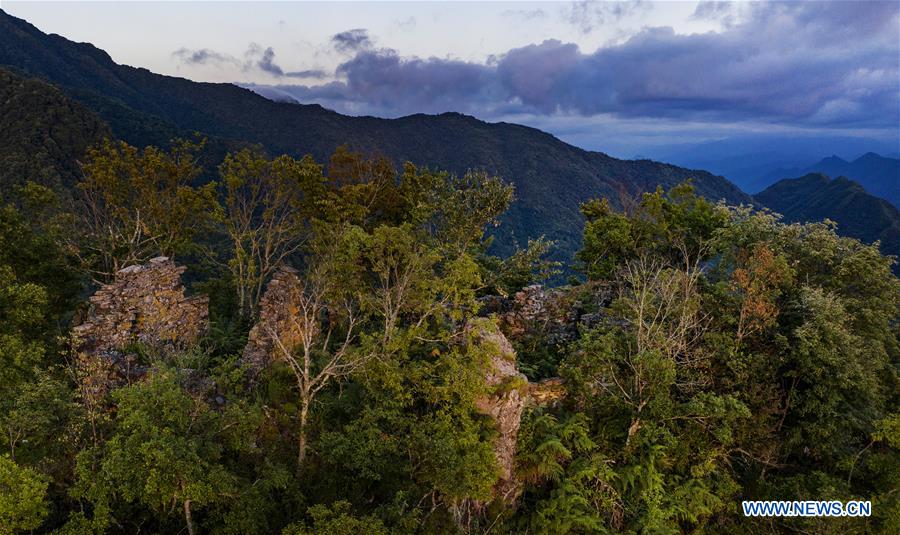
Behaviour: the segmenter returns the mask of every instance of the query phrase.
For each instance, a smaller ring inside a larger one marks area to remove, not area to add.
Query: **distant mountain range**
[[[261,143],[271,154],[311,155],[323,162],[342,143],[362,152],[384,154],[396,162],[408,161],[461,174],[470,169],[483,169],[515,183],[517,199],[496,231],[496,252],[507,253],[530,238],[545,235],[558,243],[557,259],[568,260],[580,244],[582,221],[578,208],[583,201],[604,195],[615,201],[623,195],[632,196],[660,185],[667,188],[691,177],[699,195],[735,204],[750,202],[751,198],[722,176],[647,160],[620,160],[599,152],[584,151],[536,129],[505,123],[487,123],[468,116],[452,113],[433,116],[420,114],[396,119],[344,116],[316,105],[276,102],[231,84],[199,83],[114,63],[108,54],[88,43],[76,43],[56,35],[47,35],[25,21],[0,11],[0,65],[53,82],[67,95],[98,115],[117,137],[136,145],[165,145],[171,138],[199,131],[210,138],[211,161],[233,147]]]
[[[862,137],[825,135],[816,136],[789,135],[774,133],[741,134],[714,141],[652,147],[648,147],[643,152],[652,158],[687,167],[705,169],[713,173],[725,176],[744,191],[753,194],[784,178],[803,176],[808,168],[812,172],[811,164],[830,154],[835,154],[850,159],[854,159],[865,153],[872,152],[891,158],[900,157],[900,140],[892,142]],[[857,179],[853,174],[837,173],[815,169],[833,177],[842,175]]]
[[[833,177],[846,177],[856,181],[863,186],[868,193],[889,201],[896,207],[900,207],[900,159],[886,157],[869,152],[852,161],[847,161],[837,156],[825,158],[813,165],[802,169],[780,169],[770,173],[759,182],[763,185],[772,184],[780,178],[791,176],[800,176],[812,173],[821,173]]]
[[[869,194],[859,183],[844,177],[832,179],[822,173],[811,173],[801,177],[781,180],[754,196],[757,202],[783,215],[786,222],[805,222],[829,219],[837,222],[839,234],[857,238],[868,244],[880,239],[882,253],[900,256],[900,211],[887,201]],[[895,272],[900,266],[895,265]]]
[[[337,146],[346,144],[355,149],[458,173],[481,168],[515,183],[517,199],[496,232],[496,253],[510,253],[515,245],[542,234],[558,242],[555,258],[568,261],[580,245],[582,222],[578,204],[592,197],[607,196],[613,201],[661,186],[669,187],[691,177],[700,195],[734,204],[753,202],[783,214],[788,221],[815,221],[827,218],[837,222],[841,233],[869,242],[880,239],[887,254],[900,254],[900,220],[896,207],[866,191],[897,202],[898,160],[869,153],[851,162],[836,157],[828,158],[809,168],[826,174],[850,176],[863,184],[786,167],[765,180],[804,175],[800,178],[780,180],[752,198],[724,178],[704,171],[644,160],[620,160],[599,152],[581,150],[537,129],[506,123],[487,123],[462,114],[416,115],[395,119],[344,116],[318,106],[274,101],[232,84],[199,83],[118,64],[94,46],[43,33],[25,21],[0,13],[0,191],[0,197],[14,185],[31,179],[64,190],[72,186],[79,173],[75,160],[92,144],[109,135],[137,145],[166,145],[172,138],[200,132],[209,138],[205,164],[211,172],[226,151],[257,143],[273,154],[311,155],[324,162]],[[703,157],[700,149],[681,155],[687,159]]]

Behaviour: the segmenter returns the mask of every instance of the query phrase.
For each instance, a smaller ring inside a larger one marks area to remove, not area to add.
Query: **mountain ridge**
[[[900,207],[900,159],[883,156],[871,151],[849,161],[836,155],[829,156],[822,159],[814,164],[804,168],[779,169],[770,173],[759,182],[762,183],[775,181],[786,176],[801,176],[813,173],[822,173],[831,177],[846,177],[856,181],[871,195],[887,200],[896,207]]]
[[[800,177],[781,180],[753,197],[757,202],[782,215],[787,222],[809,222],[830,219],[838,224],[838,233],[869,243],[879,240],[883,254],[900,256],[900,211],[887,201],[869,194],[861,184],[846,177],[831,179],[823,173],[810,173]],[[895,263],[895,271],[900,267]]]
[[[647,160],[618,160],[603,153],[583,150],[535,128],[507,123],[489,123],[458,113],[435,115],[416,114],[395,119],[345,116],[317,105],[276,102],[233,84],[216,84],[160,75],[144,69],[116,64],[108,54],[93,45],[74,43],[60,36],[48,36],[30,24],[0,11],[0,65],[8,65],[59,85],[68,95],[90,108],[109,124],[115,135],[135,145],[164,144],[171,138],[199,132],[211,138],[220,154],[234,146],[259,143],[271,152],[299,156],[309,153],[322,163],[340,144],[368,154],[383,154],[398,164],[405,161],[458,173],[480,168],[516,184],[516,200],[496,232],[496,252],[506,255],[528,239],[544,235],[558,243],[557,259],[568,261],[580,245],[581,218],[579,204],[593,197],[607,196],[615,203],[620,196],[635,196],[660,185],[667,188],[692,177],[699,195],[735,204],[751,202],[751,198],[722,176]]]

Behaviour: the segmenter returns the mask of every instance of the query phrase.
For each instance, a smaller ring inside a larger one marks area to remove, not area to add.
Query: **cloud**
[[[251,43],[245,53],[246,62],[244,68],[245,71],[256,69],[276,77],[284,77],[285,74],[282,68],[275,63],[274,58],[275,54],[272,47],[268,47],[264,48],[255,43]]]
[[[337,68],[337,81],[321,85],[295,85],[283,88],[301,101],[318,103],[348,113],[367,113],[392,116],[418,112],[460,111],[489,118],[518,113],[540,116],[611,116],[621,118],[660,118],[709,123],[719,122],[752,121],[813,127],[895,128],[900,118],[900,4],[893,2],[868,2],[864,10],[851,3],[800,3],[752,3],[737,21],[718,32],[679,35],[670,27],[645,28],[624,42],[586,52],[574,44],[554,39],[510,50],[484,63],[442,58],[403,57],[396,50],[372,48],[366,32],[356,34],[358,38],[345,41],[365,46]]]
[[[705,0],[698,3],[691,17],[693,19],[718,21],[727,27],[734,25],[737,14],[738,7],[735,3],[726,1],[709,1]]]
[[[508,17],[515,17],[527,21],[546,18],[548,15],[545,10],[538,8],[537,9],[525,10],[521,9],[517,10],[507,10],[503,12],[503,16]]]
[[[370,48],[372,43],[367,30],[362,28],[357,28],[341,32],[332,36],[331,41],[335,49],[342,53],[351,53]],[[415,19],[413,19],[413,24],[415,23]]]
[[[411,16],[405,19],[399,19],[394,21],[394,25],[398,28],[402,30],[412,30],[417,25],[417,20],[415,16]]]
[[[182,63],[190,65],[220,65],[226,63],[233,64],[237,64],[238,60],[232,56],[214,51],[206,48],[200,49],[190,49],[182,47],[172,53],[172,56],[180,59]]]
[[[251,43],[244,54],[245,60],[242,66],[244,72],[260,71],[276,78],[305,78],[321,80],[328,77],[330,74],[321,69],[311,69],[296,71],[286,71],[275,62],[275,53],[273,47],[263,47],[255,43]]]
[[[610,1],[580,0],[568,4],[560,10],[560,15],[564,21],[574,26],[583,34],[590,34],[598,27],[610,22],[615,22],[636,11],[649,8],[649,4],[643,0],[621,1]]]
[[[289,93],[282,90],[276,87],[261,85],[263,86],[252,84],[247,84],[243,86],[251,90],[268,99],[277,102],[298,103],[295,97]]]
[[[321,80],[329,77],[330,73],[322,69],[306,69],[308,70],[286,72],[284,76],[299,78],[305,78],[316,79]]]

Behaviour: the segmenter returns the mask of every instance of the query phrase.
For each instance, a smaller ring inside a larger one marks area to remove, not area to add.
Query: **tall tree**
[[[354,346],[361,322],[358,285],[352,280],[358,252],[359,228],[346,227],[324,232],[333,239],[322,238],[298,286],[290,288],[286,300],[292,307],[291,324],[286,334],[271,330],[268,334],[276,343],[276,360],[286,364],[294,379],[300,404],[297,429],[298,469],[302,467],[306,458],[309,413],[318,393],[333,382],[347,378],[365,363],[365,355]]]
[[[236,287],[241,316],[248,317],[254,315],[266,281],[286,259],[299,252],[309,237],[310,219],[317,211],[317,205],[324,200],[327,190],[321,166],[308,157],[298,160],[283,155],[271,161],[257,151],[246,149],[228,156],[219,168],[224,205],[217,215],[231,243],[231,254],[227,261],[227,268]]]
[[[108,141],[90,150],[83,166],[83,179],[77,186],[71,232],[62,235],[70,245],[70,251],[80,258],[82,267],[98,282],[108,282],[117,271],[128,265],[142,263],[155,256],[163,255],[172,257],[187,250],[206,227],[208,216],[215,205],[215,185],[210,183],[198,188],[191,185],[201,172],[197,164],[197,153],[204,143],[176,139],[168,152],[151,146],[140,150],[125,143]]]

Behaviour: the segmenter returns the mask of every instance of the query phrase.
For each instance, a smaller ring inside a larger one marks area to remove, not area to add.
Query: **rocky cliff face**
[[[507,344],[511,341],[521,347],[537,344],[547,345],[563,349],[578,338],[581,332],[612,320],[601,311],[610,305],[613,296],[609,287],[594,282],[575,287],[546,288],[540,285],[534,285],[523,288],[512,297],[492,296],[482,298],[481,316],[494,316]],[[529,384],[524,392],[525,404],[530,407],[556,405],[562,402],[566,394],[565,386],[560,378],[551,378]]]
[[[494,443],[494,450],[501,473],[495,488],[495,498],[511,503],[515,501],[521,489],[521,485],[515,474],[515,458],[518,433],[528,390],[528,379],[516,368],[516,353],[509,341],[490,320],[478,319],[470,322],[465,329],[472,343],[488,353],[489,359],[485,372],[485,377],[490,393],[476,401],[476,407],[478,411],[493,418],[497,426],[498,433]]]
[[[272,356],[275,351],[275,335],[283,343],[289,346],[296,346],[300,339],[300,335],[292,318],[298,311],[297,298],[302,287],[302,282],[293,268],[283,266],[274,275],[260,301],[259,318],[257,324],[251,329],[242,357],[242,363],[256,373],[266,368],[271,362]]]

